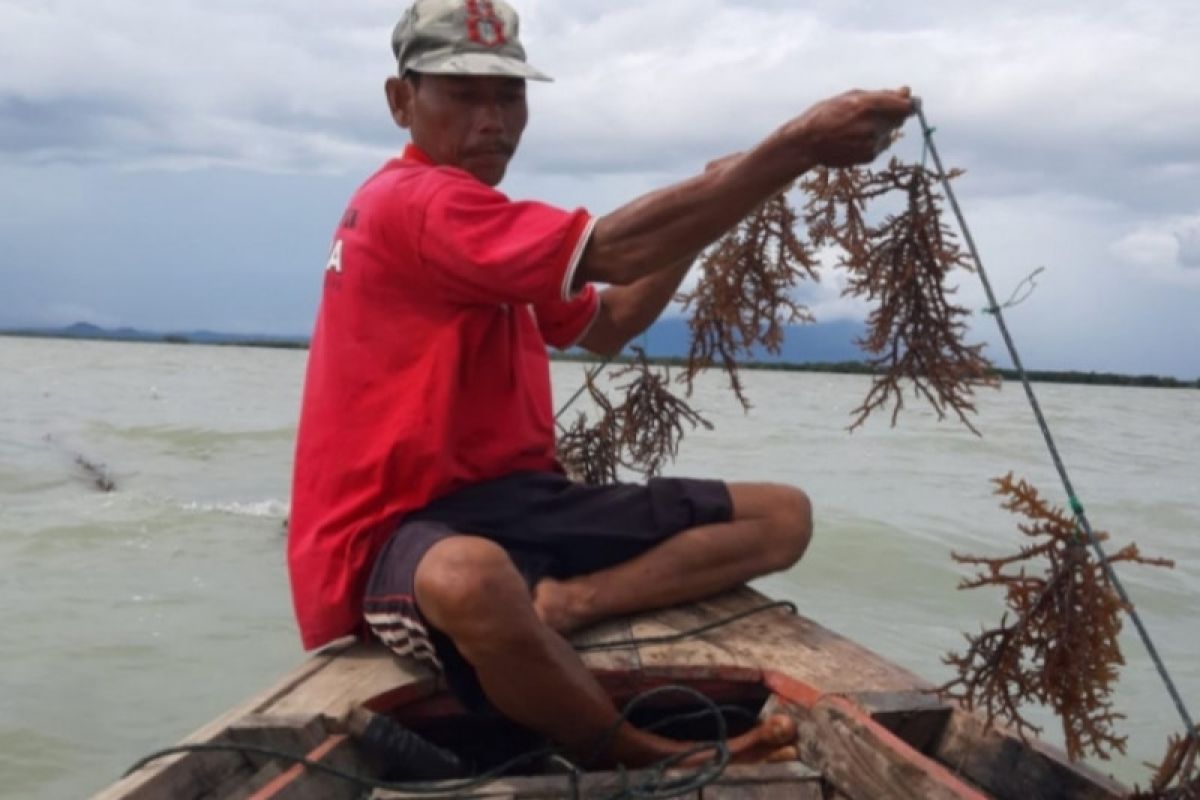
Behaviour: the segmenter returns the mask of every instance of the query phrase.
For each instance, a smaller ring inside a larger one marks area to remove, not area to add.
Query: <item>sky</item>
[[[747,149],[814,102],[849,89],[909,86],[922,98],[945,162],[967,170],[955,187],[996,293],[1004,300],[1039,266],[1036,289],[1006,316],[1027,367],[1200,376],[1200,5],[1191,0],[968,3],[934,0],[917,4],[859,0],[526,0],[517,4],[530,61],[557,81],[530,85],[531,124],[502,189],[510,195],[605,213],[651,189],[688,177],[718,155]],[[0,326],[92,323],[153,329],[306,334],[311,328],[334,226],[355,187],[406,142],[388,115],[381,85],[393,67],[389,35],[404,2],[276,0],[0,0]],[[802,291],[819,321],[862,319],[868,309],[839,295],[845,277],[829,268],[822,282]],[[977,313],[968,334],[1006,364],[993,319]],[[957,298],[972,310],[987,305],[975,275],[962,274]],[[920,131],[910,123],[895,154],[920,161]]]

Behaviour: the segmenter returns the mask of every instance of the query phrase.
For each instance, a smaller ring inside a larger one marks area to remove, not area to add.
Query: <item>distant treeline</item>
[[[180,334],[168,334],[161,337],[160,342],[172,344],[202,344],[214,346],[249,347],[284,349],[295,349],[299,350],[308,349],[309,343],[307,339],[284,338],[270,338],[226,339],[210,341],[196,340]]]
[[[59,330],[15,330],[0,330],[0,336],[57,339],[66,339],[136,343],[194,344],[214,346],[249,347],[260,347],[284,349],[308,349],[309,343],[307,339],[295,337],[253,336],[241,338],[235,336],[207,334],[194,335],[170,333],[166,334],[121,331],[105,332],[76,332],[69,329]]]
[[[145,333],[108,335],[100,329],[78,332],[63,330],[16,330],[0,331],[0,335],[43,338],[61,338],[132,342],[146,342],[288,349],[308,349],[308,339],[296,337],[244,337],[206,334],[198,336],[183,334],[159,334]],[[1026,370],[1030,379],[1037,382],[1076,384],[1200,389],[1200,379],[1190,381],[1155,375],[1128,375],[1106,372],[1089,372],[1058,370]],[[743,368],[754,370],[860,374],[872,374],[872,368],[866,363],[857,361],[789,363],[781,362],[748,361],[740,363]],[[603,360],[580,350],[552,355],[553,360],[599,363]],[[670,366],[683,366],[688,359],[676,356],[650,357],[652,363]],[[994,372],[1006,380],[1016,380],[1019,376],[1015,370],[998,369]],[[631,358],[623,356],[615,360],[619,363],[628,363]]]
[[[1187,381],[1169,377],[1150,375],[1128,375],[1105,372],[1090,372],[1055,370],[1026,370],[1027,377],[1036,382],[1169,388],[1187,388],[1200,389],[1200,379]],[[790,363],[778,362],[747,361],[740,362],[740,366],[747,369],[774,371],[809,372],[851,374],[872,374],[873,370],[869,364],[859,361]],[[554,360],[575,361],[590,363],[602,363],[603,359],[584,353],[572,353],[553,356]],[[681,367],[687,363],[687,359],[682,357],[650,357],[649,361],[655,364]],[[1019,380],[1018,371],[1010,369],[995,369],[994,373],[1006,380]],[[627,363],[632,360],[624,355],[614,360],[618,363]]]

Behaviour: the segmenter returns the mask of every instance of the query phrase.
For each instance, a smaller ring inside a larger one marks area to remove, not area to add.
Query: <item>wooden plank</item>
[[[867,713],[845,698],[831,696],[821,698],[810,709],[797,704],[778,707],[796,719],[799,730],[800,759],[822,773],[839,791],[857,800],[879,797],[939,800],[983,800],[985,795],[962,781],[942,765],[919,754],[896,736],[871,719]]]
[[[627,648],[602,650],[581,653],[581,657],[590,669],[597,672],[640,672],[641,665],[636,646],[631,645]],[[632,635],[628,618],[619,618],[590,627],[571,636],[571,643],[578,648],[592,644],[616,642],[625,643],[630,641]]]
[[[248,800],[352,800],[362,795],[363,789],[361,785],[324,773],[310,770],[298,764],[290,767],[248,796]],[[329,737],[317,747],[306,754],[308,759],[354,774],[366,774],[356,747],[347,735],[338,734]]]
[[[932,755],[943,734],[953,710],[952,706],[938,699],[936,694],[925,692],[875,692],[852,694],[852,699],[871,715],[873,719],[898,736],[923,755]]]
[[[328,736],[325,720],[318,716],[284,718],[261,715],[249,715],[240,719],[213,740],[274,749],[282,752],[301,755],[308,753]],[[232,774],[210,792],[212,796],[226,800],[239,800],[246,797],[268,780],[281,772],[291,764],[265,755],[245,752],[244,757],[252,769]]]
[[[738,622],[701,633],[690,633],[759,604],[753,596],[740,592],[730,592],[707,600],[633,617],[630,621],[631,633],[636,639],[690,634],[676,643],[661,645],[641,645],[638,654],[644,670],[649,673],[670,674],[692,677],[720,677],[741,671],[749,675],[758,674],[758,664],[744,655]]]
[[[797,761],[782,764],[742,765],[729,766],[711,785],[735,789],[751,789],[762,786],[782,786],[799,791],[782,797],[809,798],[808,787],[813,787],[817,793],[810,796],[819,800],[821,775]],[[469,793],[453,795],[465,797],[496,798],[505,797],[521,800],[544,800],[574,797],[570,776],[554,775],[503,778],[492,782]],[[634,771],[623,776],[617,772],[587,773],[579,777],[578,796],[584,798],[609,798],[624,785],[636,785],[645,780],[651,773],[644,771]],[[373,800],[409,800],[423,795],[403,792],[378,790],[371,796]],[[677,796],[699,800],[710,787]],[[688,771],[674,770],[667,773],[668,780],[690,776]]]
[[[446,797],[462,798],[466,800],[517,800],[512,787],[506,783],[500,782],[494,782],[478,789],[451,794],[445,793],[437,796]],[[369,796],[371,800],[429,800],[431,795],[427,793],[413,793],[388,790],[377,790]]]
[[[818,772],[799,762],[787,762],[775,764],[729,766],[717,781],[701,789],[701,800],[823,800],[822,776]]]
[[[176,755],[157,760],[111,785],[94,796],[92,800],[156,800],[160,798],[192,797],[217,784],[247,764],[245,758],[235,753],[221,754],[212,753]],[[341,640],[311,657],[278,680],[269,688],[223,714],[183,739],[183,743],[210,741],[240,717],[258,712],[327,667],[353,645],[353,640]]]
[[[581,652],[580,655],[585,664],[598,678],[608,693],[615,697],[627,697],[636,693],[638,683],[643,673],[643,668],[636,645],[631,644],[628,648]],[[595,643],[630,642],[633,636],[628,618],[621,618],[597,625],[571,636],[572,644],[577,647]]]
[[[872,715],[895,713],[938,711],[951,711],[953,706],[939,698],[934,691],[889,691],[887,692],[855,692],[847,695]]]
[[[638,649],[644,673],[685,677],[752,675],[755,670],[780,672],[815,687],[821,693],[869,693],[919,691],[931,688],[931,684],[874,653],[804,617],[781,608],[761,612],[671,645],[646,645]],[[768,604],[770,600],[750,587],[742,587],[700,602],[630,617],[630,630],[635,637],[667,635],[686,632]]]
[[[411,697],[430,695],[436,690],[436,677],[426,668],[412,660],[402,660],[378,643],[358,645],[344,652],[330,665],[279,697],[262,711],[273,714],[321,714],[337,719],[345,717],[352,706],[364,704],[380,695],[395,691],[401,687],[412,687]]]
[[[214,740],[274,749],[286,753],[301,755],[307,753],[324,741],[330,733],[326,720],[318,715],[275,715],[253,714],[239,719]],[[269,756],[247,753],[246,758],[257,770],[272,760]]]
[[[934,755],[953,770],[962,774],[1001,800],[1049,800],[1053,798],[1088,800],[1112,800],[1128,796],[1129,790],[1112,779],[1082,764],[1072,764],[1061,751],[1035,739],[1024,741],[1014,732],[995,726],[987,726],[982,718],[956,708],[937,747]]]
[[[93,800],[101,798],[108,800],[162,800],[197,797],[212,793],[220,787],[227,787],[249,779],[255,771],[244,755],[234,752],[193,752],[163,758],[164,766],[160,766],[155,762],[93,796]]]
[[[222,787],[213,792],[211,797],[223,800],[246,800],[264,787],[280,778],[290,767],[275,761],[265,765],[252,775],[237,784],[226,787]]]
[[[776,610],[748,617],[727,628],[731,639],[725,645],[763,670],[781,672],[818,689],[821,693],[844,694],[914,691],[930,688],[929,683],[864,647],[829,630],[802,615]],[[767,598],[751,589],[743,588],[724,596],[723,607],[729,610],[750,608],[767,602]]]
[[[184,743],[210,741],[241,717],[258,713],[283,714],[323,714],[336,718],[344,716],[351,706],[406,685],[412,686],[415,693],[432,692],[435,684],[432,674],[415,662],[400,660],[379,644],[362,644],[346,638],[310,658],[264,691],[220,716],[184,739]],[[238,754],[206,753],[171,756],[154,762],[96,795],[94,800],[154,800],[158,798],[196,796],[220,784],[247,765],[246,759]]]
[[[775,783],[726,785],[718,784],[703,788],[700,795],[702,800],[825,800],[820,781],[812,781],[781,782]]]
[[[736,785],[760,783],[787,782],[817,780],[821,779],[821,773],[798,761],[762,764],[736,764],[728,766],[716,782],[723,785]]]

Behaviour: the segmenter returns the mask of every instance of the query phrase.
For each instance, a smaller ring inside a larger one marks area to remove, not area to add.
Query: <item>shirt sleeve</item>
[[[590,328],[600,310],[600,301],[599,294],[593,285],[587,284],[582,291],[569,301],[555,300],[533,306],[534,315],[543,339],[549,344],[560,350],[564,350],[577,345]]]
[[[544,305],[571,301],[570,286],[594,222],[585,210],[566,211],[539,202],[514,202],[498,191],[467,177],[452,177],[434,193],[426,207],[419,242],[420,262],[433,286],[451,300],[471,304],[496,304],[503,303]]]

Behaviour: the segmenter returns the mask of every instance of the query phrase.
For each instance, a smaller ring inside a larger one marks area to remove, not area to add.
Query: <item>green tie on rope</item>
[[[1013,291],[1009,299],[999,306],[992,305],[982,309],[983,313],[995,314],[1000,310],[1011,308],[1021,304],[1030,297],[1037,287],[1036,277],[1045,271],[1045,267],[1038,267],[1021,281]]]
[[[923,169],[926,167],[929,154],[929,150],[932,134],[936,132],[937,128],[928,128],[928,135],[922,139],[922,149],[921,166]],[[913,101],[919,103],[919,99]]]
[[[1003,307],[998,302],[984,268],[976,246],[942,163],[933,138],[936,129],[929,125],[919,98],[914,98],[913,102],[922,130],[925,151],[932,157],[939,177],[955,215],[989,302],[987,312],[995,317],[1007,349],[1020,379],[1076,518],[1077,531],[1092,545],[1109,581],[1124,604],[1132,621],[1183,721],[1189,737],[1200,741],[1200,735],[1187,709],[1130,597],[1111,565],[1100,541],[1093,533],[1082,504],[1075,492],[1030,382],[1003,317]]]

